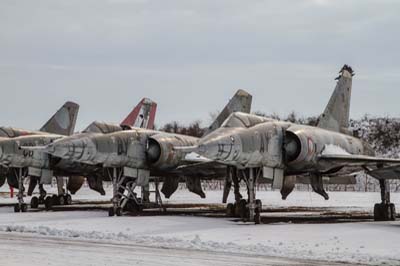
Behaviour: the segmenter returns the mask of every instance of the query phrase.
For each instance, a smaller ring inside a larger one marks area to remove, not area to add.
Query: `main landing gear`
[[[30,206],[34,209],[39,208],[39,206],[43,204],[45,206],[46,210],[51,210],[53,206],[59,206],[72,205],[72,196],[69,194],[56,195],[50,196],[46,196],[46,194],[38,197],[35,196],[31,198]]]
[[[228,174],[234,185],[235,197],[235,203],[231,203],[227,205],[227,216],[232,217],[239,217],[245,222],[253,222],[256,224],[261,224],[261,218],[262,204],[261,200],[256,200],[256,193],[255,186],[259,177],[262,175],[262,168],[252,168],[241,170],[232,167],[228,167]],[[242,196],[239,191],[240,187],[240,180],[244,180],[247,186],[248,196],[248,200],[242,199]]]
[[[136,214],[138,214],[143,211],[144,208],[150,207],[161,208],[164,212],[165,210],[162,204],[161,195],[159,189],[159,183],[157,179],[155,182],[155,191],[149,191],[148,179],[146,184],[139,183],[138,178],[135,178],[124,176],[123,169],[119,168],[112,168],[107,170],[107,174],[111,177],[113,186],[113,190],[112,207],[110,207],[108,213],[110,217],[115,216],[122,216],[124,211],[127,211]],[[152,204],[150,203],[149,194],[152,192],[154,192],[156,196],[156,202]],[[136,187],[141,187],[142,195],[140,199],[135,191]]]
[[[395,206],[394,204],[390,202],[390,189],[389,182],[386,180],[379,180],[381,192],[381,198],[382,202],[375,205],[374,210],[374,220],[377,221],[395,221],[396,219],[396,213]]]
[[[17,197],[18,203],[14,205],[14,212],[18,213],[21,212],[27,212],[28,208],[27,204],[24,201],[24,189],[23,182],[27,175],[27,169],[21,168],[12,169],[14,170],[15,177],[16,176],[17,177],[18,185],[18,190]]]
[[[39,207],[39,205],[44,204],[46,209],[46,210],[50,210],[53,206],[58,205],[68,205],[72,204],[72,196],[64,192],[63,186],[59,184],[59,195],[47,196],[47,192],[44,189],[42,184],[39,184],[40,197],[35,196],[31,198],[30,205],[31,208],[35,209]],[[27,212],[28,206],[24,201],[24,195],[25,189],[23,184],[25,179],[28,177],[28,168],[13,168],[14,174],[17,180],[18,191],[17,196],[18,203],[14,204],[14,212],[18,213],[19,212]],[[34,187],[30,187],[28,193],[29,195],[33,191]],[[31,177],[32,180],[39,178],[37,177]],[[35,186],[39,181],[35,180]]]
[[[57,179],[58,195],[47,195],[47,193],[44,189],[42,184],[39,184],[39,197],[35,196],[31,198],[30,206],[34,209],[38,208],[40,205],[44,205],[46,210],[51,210],[53,206],[59,206],[72,205],[72,197],[70,194],[66,193],[64,187],[65,183],[63,177],[57,177]]]

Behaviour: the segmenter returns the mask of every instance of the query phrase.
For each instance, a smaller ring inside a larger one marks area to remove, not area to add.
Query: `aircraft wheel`
[[[113,207],[110,207],[108,213],[109,217],[111,217],[115,216],[115,212]]]
[[[393,204],[389,204],[379,203],[381,204],[376,204],[374,208],[374,220],[377,221],[394,221],[396,218],[396,214],[395,205]]]
[[[374,220],[377,221],[383,221],[384,216],[384,212],[383,207],[382,209],[383,204],[375,204],[374,209]]]
[[[256,213],[254,217],[255,224],[261,224],[261,219],[260,212],[256,211]]]
[[[39,207],[39,198],[35,197],[32,197],[30,204],[31,208],[35,209]]]
[[[262,201],[258,199],[255,201],[256,208],[258,208],[261,213],[262,210]]]
[[[14,211],[15,213],[19,213],[20,212],[20,208],[19,204],[15,204],[14,207]]]
[[[64,206],[62,205],[66,205],[65,200],[65,199],[64,195],[59,195],[57,200],[59,204],[59,205]]]
[[[39,204],[44,204],[45,202],[45,197],[41,196],[39,198]]]
[[[59,198],[57,195],[53,195],[52,197],[51,195],[51,198],[53,202],[53,204],[52,202],[53,206],[55,206],[60,205]]]
[[[72,199],[71,195],[67,194],[65,197],[65,204],[68,205],[72,205]]]
[[[391,221],[396,221],[397,215],[396,216],[396,211],[395,204],[389,204],[390,213],[390,217],[389,217]]]
[[[21,207],[21,212],[24,212],[22,213],[27,212],[28,208],[28,205],[26,204],[22,204]]]
[[[53,197],[49,197],[51,196],[47,197],[46,196],[45,202],[45,206],[46,210],[50,210],[53,206]]]
[[[235,215],[235,208],[234,204],[230,203],[227,206],[226,213],[227,217],[234,217]]]
[[[240,200],[240,201],[238,205],[239,205],[238,209],[239,207],[239,213],[240,217],[244,220],[248,218],[247,201],[244,199]]]
[[[120,216],[118,217],[122,216],[122,208],[120,207],[119,206],[116,210],[116,216]]]

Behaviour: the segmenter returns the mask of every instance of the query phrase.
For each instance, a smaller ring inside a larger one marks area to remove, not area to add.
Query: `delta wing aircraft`
[[[349,129],[349,117],[353,70],[346,64],[341,70],[337,85],[329,102],[316,127],[302,125],[251,115],[235,113],[231,115],[221,127],[203,138],[194,147],[175,147],[177,151],[194,152],[210,161],[217,162],[228,166],[229,177],[233,180],[235,188],[235,204],[228,204],[228,214],[239,214],[243,219],[260,223],[261,200],[256,200],[255,182],[261,178],[271,180],[273,188],[281,189],[284,199],[293,189],[293,176],[302,176],[310,179],[313,190],[327,199],[329,198],[323,187],[323,176],[334,177],[350,174],[361,170],[379,180],[381,191],[382,202],[375,205],[374,212],[375,220],[396,220],[395,205],[390,202],[390,190],[387,180],[400,178],[400,160],[375,157],[375,152],[369,144],[353,136]],[[239,192],[239,180],[244,180],[248,188],[248,200],[243,199]]]
[[[40,191],[40,197],[32,197],[31,202],[31,208],[37,208],[39,204],[44,203],[48,210],[55,204],[71,204],[72,198],[68,193],[69,189],[73,193],[80,189],[85,177],[88,179],[89,186],[100,193],[105,194],[102,184],[96,181],[102,175],[101,168],[94,166],[89,166],[70,161],[50,157],[46,154],[30,149],[21,149],[21,147],[28,147],[43,146],[65,137],[64,135],[56,134],[39,134],[28,136],[21,136],[16,138],[0,140],[0,163],[8,168],[10,172],[9,178],[12,182],[14,187],[18,188],[18,202],[14,207],[15,212],[23,211],[27,211],[27,204],[24,203],[23,194],[24,190],[23,185],[24,178],[30,177],[31,183],[28,194],[32,193],[37,183],[44,184],[50,184],[54,176],[57,177],[58,187],[58,195],[51,196],[46,197],[46,193],[42,188]],[[144,99],[134,109],[120,125],[97,122],[93,122],[84,132],[84,134],[99,135],[114,132],[121,131],[133,125],[153,127],[157,105],[149,99]],[[64,189],[64,177],[69,176],[69,179],[66,192]],[[76,118],[75,116],[72,128],[69,128],[69,135],[73,134]],[[60,118],[58,122],[64,127],[68,124]],[[65,117],[59,116],[64,119]]]
[[[79,109],[79,105],[75,103],[71,102],[67,102],[37,131],[35,131],[10,127],[0,127],[0,141],[17,138],[23,136],[27,136],[49,134],[72,135],[75,125]],[[0,188],[8,178],[9,185],[13,187],[18,187],[9,170],[7,162],[0,162]]]
[[[190,167],[179,168],[185,164],[188,156],[184,153],[174,150],[173,146],[189,146],[196,145],[198,138],[188,136],[138,128],[133,129],[115,133],[99,135],[87,134],[78,135],[56,141],[44,147],[37,147],[33,149],[52,155],[51,158],[59,158],[84,164],[100,166],[107,171],[109,176],[113,181],[114,194],[113,199],[113,206],[109,210],[109,216],[120,216],[124,207],[130,208],[139,211],[148,200],[148,188],[150,177],[165,177],[162,191],[168,198],[177,188],[181,177],[186,177],[189,190],[205,198],[201,187],[200,178],[219,177],[226,175],[226,168],[217,163],[215,167],[196,165],[197,158],[191,158],[192,163]],[[237,111],[250,112],[252,96],[245,91],[239,90],[209,128],[207,133],[211,132],[220,126],[225,119],[232,113]],[[139,199],[134,191],[136,187],[142,187],[143,197]],[[160,204],[159,192],[156,188],[156,202]]]

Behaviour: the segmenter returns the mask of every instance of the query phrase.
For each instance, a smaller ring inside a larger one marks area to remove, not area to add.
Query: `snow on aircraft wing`
[[[329,163],[338,163],[343,164],[347,166],[366,166],[384,164],[396,164],[400,165],[400,159],[381,158],[377,157],[368,156],[360,155],[346,155],[342,154],[338,155],[328,154],[323,154],[318,157],[318,159],[321,163],[323,161]]]
[[[377,179],[400,179],[400,159],[381,158],[377,157],[358,155],[322,155],[317,159],[321,162],[337,164],[343,165],[346,167],[361,167],[366,170],[367,174]],[[374,167],[374,169],[370,169],[370,167]]]

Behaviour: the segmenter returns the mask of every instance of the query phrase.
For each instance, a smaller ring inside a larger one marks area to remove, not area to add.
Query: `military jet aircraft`
[[[233,113],[221,127],[203,138],[194,147],[175,147],[176,151],[194,152],[210,161],[221,163],[229,167],[229,175],[235,186],[235,204],[228,204],[228,214],[239,213],[242,218],[260,223],[261,201],[257,200],[254,185],[257,179],[263,178],[271,180],[273,188],[280,189],[285,197],[293,190],[293,176],[301,176],[309,178],[315,192],[327,199],[329,198],[323,187],[323,177],[346,175],[361,170],[378,179],[380,183],[382,203],[375,205],[374,212],[375,220],[392,220],[396,218],[395,206],[390,201],[390,192],[387,179],[400,178],[399,174],[400,160],[375,157],[375,152],[369,144],[353,136],[349,129],[349,118],[353,71],[351,67],[345,65],[341,70],[337,85],[329,102],[316,127],[302,125],[244,114]],[[246,181],[248,189],[248,200],[241,199],[238,186],[240,178]]]
[[[67,102],[37,131],[28,130],[10,127],[0,127],[0,141],[3,140],[12,139],[23,136],[50,134],[70,135],[73,131],[76,121],[79,109],[79,105],[75,103],[71,102]],[[8,180],[10,185],[13,187],[19,186],[10,178],[9,171],[6,164],[0,164],[0,187],[4,184],[8,176],[9,176]]]
[[[102,175],[99,171],[99,167],[89,167],[73,162],[51,158],[46,154],[32,150],[22,150],[21,147],[31,147],[47,145],[57,140],[61,139],[66,136],[56,134],[36,134],[38,135],[22,136],[11,139],[0,140],[0,163],[8,168],[10,172],[9,178],[18,190],[18,204],[15,205],[14,212],[26,212],[27,206],[23,200],[23,180],[29,176],[33,183],[29,190],[33,192],[34,186],[40,181],[41,184],[48,184],[52,182],[53,176],[57,177],[59,191],[58,195],[51,197],[45,197],[46,193],[41,191],[41,197],[31,197],[31,208],[37,208],[40,203],[45,203],[46,208],[50,209],[54,203],[62,205],[71,203],[72,198],[63,188],[64,184],[63,177],[68,175],[69,181],[67,188],[73,188],[75,193],[83,183],[82,176],[88,177],[90,187],[100,192],[105,193],[101,185],[100,189],[95,179],[96,175]],[[134,124],[153,128],[157,104],[148,99],[143,99],[139,104],[124,120],[121,125],[94,122],[85,130],[85,134],[102,134],[120,131]],[[73,133],[73,128],[71,128],[69,134]]]
[[[176,190],[181,177],[187,177],[189,190],[204,197],[200,182],[200,177],[225,176],[226,168],[219,165],[215,168],[198,166],[194,163],[189,167],[179,168],[185,163],[186,154],[174,151],[173,146],[189,146],[197,144],[198,138],[188,136],[138,128],[104,135],[86,134],[77,135],[56,141],[44,147],[36,147],[32,149],[49,154],[54,158],[61,158],[66,160],[94,166],[102,166],[108,173],[113,182],[114,193],[113,204],[109,211],[109,216],[120,216],[125,205],[131,202],[138,211],[143,205],[143,200],[137,197],[134,191],[137,186],[144,188],[148,186],[150,177],[165,177],[163,191],[169,196]],[[245,91],[239,90],[210,127],[207,133],[219,127],[224,120],[234,111],[250,112],[252,96]],[[156,195],[157,201],[161,198]],[[146,201],[148,196],[144,196]]]

